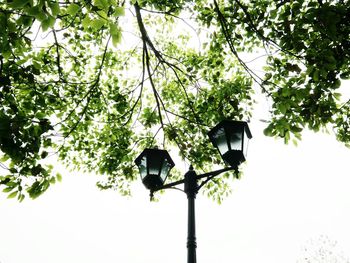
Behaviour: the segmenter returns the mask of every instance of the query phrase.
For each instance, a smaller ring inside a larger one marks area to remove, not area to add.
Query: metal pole
[[[185,174],[185,185],[184,185],[188,200],[188,226],[187,249],[187,263],[196,263],[196,249],[197,245],[196,241],[195,220],[195,200],[198,189],[197,180],[197,176],[192,166],[191,166],[189,171]]]

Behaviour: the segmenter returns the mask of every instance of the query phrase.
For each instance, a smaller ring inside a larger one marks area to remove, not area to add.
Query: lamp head
[[[139,169],[142,181],[146,188],[152,190],[162,186],[164,183],[170,171],[175,165],[173,161],[170,156],[166,150],[154,149],[146,149],[136,158],[135,163]]]
[[[240,164],[246,160],[248,140],[252,138],[252,135],[248,126],[247,122],[227,120],[223,120],[208,132],[208,135],[213,145],[218,149],[221,156],[224,161],[232,167],[236,167]]]

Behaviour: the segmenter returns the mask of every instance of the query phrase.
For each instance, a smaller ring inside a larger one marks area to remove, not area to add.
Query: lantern
[[[240,121],[224,120],[214,127],[208,134],[209,137],[214,146],[218,149],[221,156],[224,161],[232,167],[237,167],[238,165],[246,160],[247,147],[248,145],[248,140],[252,138],[247,122]]]
[[[175,164],[166,150],[154,149],[146,149],[136,158],[135,162],[139,169],[141,177],[143,183],[147,188],[151,190],[159,187],[163,185],[170,171],[174,166]]]

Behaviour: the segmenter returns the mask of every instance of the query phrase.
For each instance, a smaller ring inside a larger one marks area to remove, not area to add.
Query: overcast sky
[[[229,262],[250,263],[294,263],[303,258],[303,248],[308,247],[314,250],[315,245],[310,245],[310,240],[318,240],[322,235],[337,243],[332,250],[337,255],[349,256],[350,248],[350,176],[349,172],[350,150],[335,141],[334,137],[310,132],[305,132],[303,142],[297,147],[284,145],[282,141],[262,136],[263,123],[255,121],[250,124],[253,136],[249,146],[248,161],[244,166],[244,175],[242,179],[232,183],[233,192],[222,205],[218,205],[201,194],[197,196],[196,211],[197,223],[198,263],[225,263]],[[148,193],[139,181],[133,185],[133,196],[128,198],[119,196],[118,193],[101,191],[95,187],[96,177],[65,172],[63,182],[51,187],[47,193],[34,201],[27,199],[19,205],[15,200],[7,200],[4,195],[0,195],[0,263],[110,263],[114,262],[143,263],[173,263],[186,262],[187,204],[185,195],[178,191],[169,190],[161,197],[159,202],[149,202]]]

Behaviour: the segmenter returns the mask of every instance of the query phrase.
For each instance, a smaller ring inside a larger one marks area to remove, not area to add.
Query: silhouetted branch
[[[268,92],[262,84],[263,80],[246,65],[240,57],[234,46],[231,36],[227,27],[226,20],[219,8],[218,4],[216,0],[214,0],[214,4],[215,8],[214,9],[218,16],[218,19],[221,26],[222,32],[231,51],[241,65],[254,81],[255,82],[261,87],[264,92],[270,96],[271,96],[270,92]]]
[[[52,30],[55,42],[56,50],[56,62],[58,70],[58,78],[59,80],[62,79],[62,71],[60,63],[60,56],[59,47],[60,47],[58,42],[57,37],[55,30]]]

